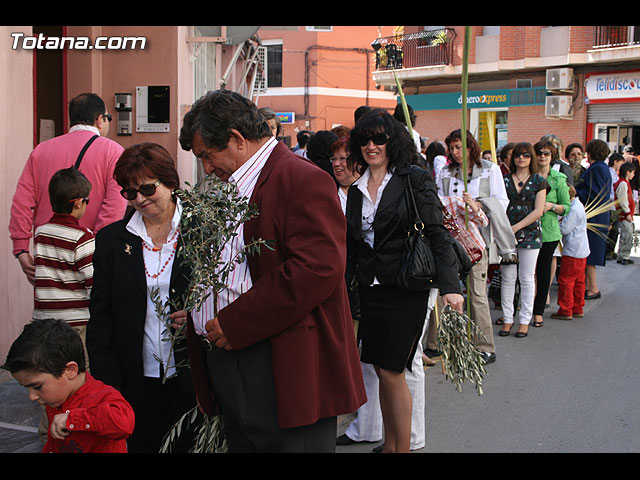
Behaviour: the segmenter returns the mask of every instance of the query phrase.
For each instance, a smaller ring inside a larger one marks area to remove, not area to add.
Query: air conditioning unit
[[[573,91],[574,85],[574,77],[572,68],[556,68],[546,70],[546,89],[552,91]]]
[[[569,95],[554,95],[552,96],[547,96],[545,100],[545,117],[553,119],[569,119],[573,118],[572,97]]]

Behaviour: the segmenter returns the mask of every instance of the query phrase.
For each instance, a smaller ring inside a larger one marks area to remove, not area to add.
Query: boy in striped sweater
[[[91,185],[85,176],[74,167],[60,170],[54,174],[49,183],[49,196],[54,214],[47,223],[37,228],[34,237],[35,297],[33,319],[55,318],[65,321],[79,333],[84,345],[86,324],[89,318],[89,301],[93,275],[92,260],[95,246],[94,235],[89,229],[80,226],[79,221],[86,211]]]

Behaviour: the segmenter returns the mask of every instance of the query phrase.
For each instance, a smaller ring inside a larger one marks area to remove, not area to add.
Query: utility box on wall
[[[138,86],[136,89],[136,132],[170,132],[170,86]]]

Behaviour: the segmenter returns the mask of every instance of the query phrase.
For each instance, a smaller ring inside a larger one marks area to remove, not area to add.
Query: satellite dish
[[[258,26],[226,26],[227,32],[227,37],[230,41],[232,45],[241,44],[253,36],[257,32],[260,27]],[[196,26],[201,35],[207,37],[220,37],[222,34],[222,26]]]

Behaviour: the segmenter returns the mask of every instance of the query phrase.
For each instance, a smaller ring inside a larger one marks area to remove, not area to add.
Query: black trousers
[[[162,379],[145,377],[143,399],[140,404],[132,404],[135,416],[135,428],[133,434],[127,441],[127,448],[129,453],[158,453],[165,435],[182,416],[196,405],[195,396],[184,391],[177,378],[167,380],[163,385]],[[180,435],[177,444],[173,447],[172,452],[179,453],[185,453],[194,446],[195,428],[191,427]]]
[[[214,393],[221,405],[225,434],[230,453],[334,453],[337,433],[337,417],[324,418],[311,425],[283,429],[278,426],[270,346],[267,340],[239,351],[228,351],[215,348],[207,354],[207,362],[212,375]]]
[[[550,242],[543,242],[537,259],[536,270],[536,293],[533,306],[533,315],[543,315],[544,313],[546,301],[550,286],[551,263],[554,253],[559,241],[554,241]]]

